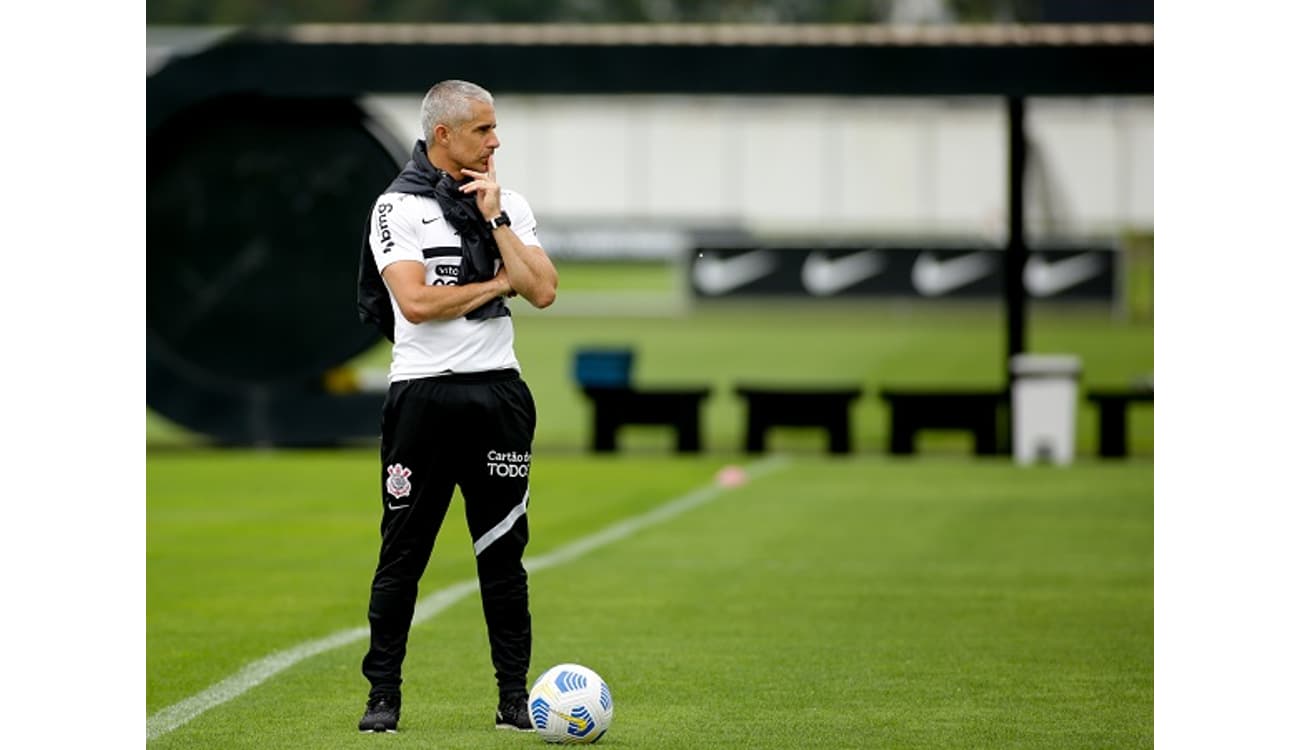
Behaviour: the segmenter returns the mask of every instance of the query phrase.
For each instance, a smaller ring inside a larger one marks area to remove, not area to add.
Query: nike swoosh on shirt
[[[422,217],[422,223],[427,225],[438,221],[442,217],[436,217],[432,219],[426,219]]]
[[[996,269],[997,265],[989,252],[978,251],[941,261],[929,252],[922,253],[915,262],[912,271],[912,283],[919,293],[925,296],[939,296],[974,282],[990,274]]]
[[[1023,274],[1023,282],[1026,290],[1035,297],[1044,297],[1051,296],[1101,274],[1105,269],[1105,262],[1098,253],[1085,253],[1054,262],[1049,262],[1040,255],[1031,255],[1026,262]]]
[[[832,259],[822,252],[816,251],[808,255],[802,267],[802,283],[810,293],[819,296],[827,296],[835,294],[882,272],[887,263],[883,254],[876,250],[867,250]]]
[[[777,264],[776,255],[770,250],[755,250],[726,258],[720,257],[713,253],[703,254],[693,267],[692,274],[696,285],[702,292],[712,295],[720,295],[746,285],[772,272]]]
[[[388,503],[387,506],[389,510],[394,511],[410,507],[410,504],[398,505],[393,505],[392,503]]]

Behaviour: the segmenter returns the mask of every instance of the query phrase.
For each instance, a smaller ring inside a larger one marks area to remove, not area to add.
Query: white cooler
[[[1020,354],[1012,357],[1010,362],[1013,458],[1017,464],[1026,465],[1044,461],[1059,465],[1069,465],[1074,459],[1079,379],[1081,372],[1081,359],[1073,355]]]

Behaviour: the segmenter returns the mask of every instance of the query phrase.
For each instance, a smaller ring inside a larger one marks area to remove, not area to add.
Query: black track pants
[[[370,647],[361,668],[371,685],[371,695],[397,692],[419,584],[456,486],[460,486],[476,558],[481,597],[499,691],[502,696],[526,695],[526,677],[531,655],[531,631],[526,573],[521,561],[528,540],[527,507],[532,442],[536,420],[534,401],[524,381],[513,370],[401,381],[390,385],[382,419],[382,542],[369,603]]]

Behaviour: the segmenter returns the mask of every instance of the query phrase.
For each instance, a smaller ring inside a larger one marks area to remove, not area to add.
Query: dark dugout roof
[[[253,93],[271,96],[350,97],[366,93],[419,93],[439,79],[470,79],[499,94],[802,94],[901,96],[1045,96],[1152,95],[1154,91],[1154,27],[1146,24],[880,26],[876,25],[555,25],[460,24],[399,25],[311,24],[276,28],[238,30],[191,54],[175,53],[148,78],[149,127],[186,105],[225,94]]]

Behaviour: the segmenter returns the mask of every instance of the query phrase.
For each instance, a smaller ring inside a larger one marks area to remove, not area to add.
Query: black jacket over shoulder
[[[500,251],[472,195],[463,193],[457,188],[470,180],[456,181],[446,172],[432,165],[427,158],[425,140],[419,140],[414,146],[411,158],[383,193],[402,193],[426,196],[436,200],[444,216],[461,237],[461,261],[459,283],[473,283],[487,280],[495,276],[495,261],[500,258]],[[395,321],[391,301],[370,247],[372,206],[363,235],[359,265],[357,306],[361,322],[375,325],[391,343],[394,339]],[[467,319],[478,320],[511,315],[509,309],[502,298],[496,298],[465,314]]]

